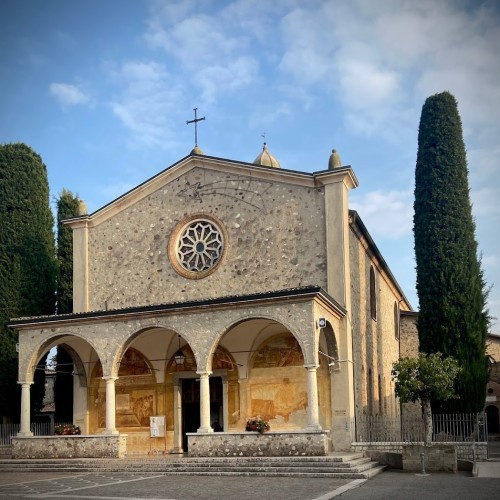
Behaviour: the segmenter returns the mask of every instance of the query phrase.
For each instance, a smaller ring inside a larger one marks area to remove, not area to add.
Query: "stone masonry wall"
[[[98,435],[90,436],[48,436],[12,437],[12,458],[17,459],[35,459],[58,458],[122,458],[126,456],[126,446],[127,436],[124,434],[111,436]]]
[[[190,171],[138,202],[95,227],[89,228],[89,285],[90,311],[189,300],[214,296],[215,290],[219,296],[275,290],[310,284],[326,286],[325,224],[324,217],[324,193],[322,188],[307,187],[253,178],[249,176],[227,174],[199,167]],[[210,214],[218,219],[227,231],[226,253],[220,266],[212,275],[200,280],[186,279],[176,272],[169,261],[168,252],[170,238],[175,228],[185,216],[196,214]]]
[[[289,432],[285,433],[273,432],[267,432],[263,434],[256,432],[246,432],[244,433],[216,433],[204,434],[198,433],[188,434],[188,441],[189,457],[248,457],[271,456],[323,456],[327,454],[328,446],[328,432]]]
[[[370,250],[367,242],[353,224],[351,224],[350,253],[353,339],[353,353],[355,368],[356,413],[396,415],[400,412],[394,396],[394,385],[391,378],[392,365],[399,357],[400,343],[397,337],[397,315],[394,309],[402,298],[379,262]],[[372,265],[375,273],[377,313],[376,318],[372,320],[370,306],[370,269]],[[371,379],[368,375],[371,370]]]

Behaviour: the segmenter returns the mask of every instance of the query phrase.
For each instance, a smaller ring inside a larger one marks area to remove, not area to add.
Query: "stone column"
[[[34,436],[30,429],[30,387],[32,384],[32,382],[19,382],[22,388],[21,397],[21,415],[20,430],[17,436]]]
[[[106,383],[106,429],[103,434],[110,435],[115,435],[120,433],[116,428],[116,411],[115,388],[115,381],[118,377],[103,377]]]
[[[178,380],[174,380],[173,392],[174,402],[174,422],[173,453],[183,453],[182,438],[182,403],[181,380],[177,379]]]
[[[211,372],[197,372],[200,376],[200,426],[197,432],[203,433],[214,432],[210,424],[210,395],[209,380],[209,376]]]
[[[317,382],[317,365],[306,365],[307,373],[308,406],[308,424],[305,430],[321,430],[321,427],[319,423],[318,393]]]
[[[223,399],[223,430],[224,432],[228,432],[229,427],[228,394],[228,380],[227,375],[222,377]]]

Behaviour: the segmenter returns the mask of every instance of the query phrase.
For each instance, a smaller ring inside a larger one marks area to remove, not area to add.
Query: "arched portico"
[[[340,331],[344,312],[317,288],[305,292],[292,290],[277,295],[265,294],[257,298],[233,297],[229,300],[205,305],[201,302],[150,307],[138,309],[40,319],[38,325],[17,323],[22,347],[22,359],[27,359],[26,352],[33,350],[32,339],[45,335],[48,342],[71,334],[88,342],[92,354],[85,359],[89,389],[87,410],[90,416],[90,432],[106,434],[126,433],[130,451],[144,452],[150,440],[147,420],[133,416],[139,400],[146,401],[150,416],[165,415],[167,424],[167,441],[170,450],[182,449],[183,419],[183,380],[193,379],[199,388],[199,426],[196,431],[202,434],[211,433],[214,413],[211,380],[218,379],[221,386],[219,420],[225,432],[244,432],[246,419],[265,407],[274,432],[310,432],[331,428],[331,387],[327,360],[317,354],[320,347],[332,355],[331,340],[324,340],[318,327],[317,314],[325,315]],[[133,354],[144,371],[123,370],[125,366],[135,365],[129,361]],[[179,349],[186,364],[182,369],[175,362]],[[24,361],[19,366],[29,366],[29,362]]]
[[[88,424],[86,416],[88,404],[87,397],[88,365],[91,357],[98,356],[92,344],[80,336],[67,332],[57,332],[52,335],[48,335],[42,340],[30,345],[20,343],[19,382],[21,386],[21,422],[19,436],[32,436],[30,429],[31,424],[30,405],[31,398],[30,391],[34,378],[34,371],[37,367],[39,360],[54,347],[62,348],[68,353],[73,364],[73,370],[66,370],[67,376],[72,377],[73,421],[86,433]]]

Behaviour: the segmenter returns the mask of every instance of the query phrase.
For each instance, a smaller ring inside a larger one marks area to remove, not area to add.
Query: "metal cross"
[[[195,118],[192,120],[190,120],[186,121],[186,124],[189,124],[194,123],[195,125],[195,147],[197,147],[198,146],[197,141],[197,122],[205,120],[205,117],[199,118],[197,118],[197,108],[195,108],[193,109]]]

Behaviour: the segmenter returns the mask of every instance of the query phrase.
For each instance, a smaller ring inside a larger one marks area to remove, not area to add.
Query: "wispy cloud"
[[[118,93],[108,102],[114,114],[124,126],[132,132],[132,146],[142,146],[167,148],[174,141],[171,131],[172,115],[178,112],[179,105],[183,97],[182,90],[176,78],[169,73],[164,65],[151,61],[128,61],[117,67],[107,67],[107,72],[112,81],[116,83],[119,89]]]
[[[413,194],[411,191],[374,191],[368,193],[361,197],[355,198],[354,195],[350,206],[358,212],[363,221],[372,235],[379,236],[391,239],[396,239],[408,236],[412,233],[413,221],[413,208],[412,204]]]
[[[54,96],[61,106],[65,108],[72,106],[87,104],[91,104],[91,97],[75,85],[63,83],[51,83],[49,88],[51,96]]]
[[[231,24],[220,11],[210,15],[197,12],[191,14],[192,2],[180,2],[166,7],[156,4],[157,8],[151,17],[145,39],[151,48],[161,50],[178,62],[178,70],[188,84],[200,90],[203,104],[210,105],[226,93],[248,86],[254,81],[258,73],[259,61],[252,53],[252,45],[249,37],[233,29]],[[176,13],[173,17],[169,16],[172,11]],[[181,17],[181,11],[187,17]]]

